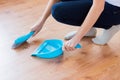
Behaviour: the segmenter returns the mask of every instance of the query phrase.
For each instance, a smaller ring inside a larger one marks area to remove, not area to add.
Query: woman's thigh
[[[84,20],[92,4],[92,1],[90,0],[79,0],[75,1],[71,1],[59,2],[55,4],[52,8],[52,15],[57,21],[67,24],[73,25],[80,26]]]
[[[111,26],[120,24],[120,8],[107,3],[106,2],[104,10],[101,15],[97,21],[94,26],[96,26],[102,28],[109,29]]]
[[[83,22],[85,18],[88,13],[89,10],[92,5],[92,1],[90,0],[75,0],[77,1],[69,0],[64,0],[63,2],[59,2],[55,4],[52,8],[52,14],[55,19],[60,22],[71,25],[80,26]],[[107,3],[105,3],[105,7],[103,13],[102,13],[97,21],[94,26],[99,28],[103,28],[108,29],[113,25],[115,25],[120,24],[120,8],[113,6]]]

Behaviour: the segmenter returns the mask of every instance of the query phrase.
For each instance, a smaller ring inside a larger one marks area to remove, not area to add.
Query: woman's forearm
[[[101,14],[104,9],[105,1],[103,0],[93,0],[93,3],[91,8],[89,12],[88,13],[88,14],[85,19],[82,25],[81,26],[81,27],[78,31],[76,35],[78,38],[79,36],[80,41],[82,39],[84,35],[88,32],[95,23]]]
[[[49,0],[49,1],[42,15],[39,19],[33,26],[31,30],[32,31],[34,31],[35,32],[33,36],[35,36],[42,28],[46,20],[49,16],[51,13],[51,9],[53,5],[54,4],[60,0]]]
[[[41,19],[44,23],[48,17],[49,17],[51,13],[51,9],[53,5],[54,4],[60,0],[49,0],[49,1],[41,17]]]

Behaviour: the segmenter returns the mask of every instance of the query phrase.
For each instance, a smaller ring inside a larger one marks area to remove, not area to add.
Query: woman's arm
[[[81,27],[77,32],[75,36],[70,40],[67,42],[66,43],[64,47],[65,47],[65,49],[69,51],[69,50],[73,50],[75,45],[79,43],[79,42],[83,37],[92,27],[95,23],[101,14],[104,9],[105,1],[106,0],[93,0],[93,3],[88,13],[88,14],[85,19],[82,25],[81,26]]]
[[[33,36],[35,36],[42,28],[46,20],[50,15],[51,13],[51,9],[53,5],[54,4],[59,1],[61,0],[49,0],[49,1],[42,15],[38,21],[36,22],[31,30],[32,31],[34,31],[35,32]]]
[[[93,0],[93,4],[90,10],[83,23],[81,27],[78,31],[76,36],[78,36],[80,40],[81,40],[84,35],[88,32],[95,23],[101,14],[104,9],[105,1],[106,0]]]
[[[41,18],[43,22],[45,22],[47,18],[48,18],[51,13],[51,9],[53,5],[54,4],[60,0],[49,0],[49,1],[45,10],[43,13]]]

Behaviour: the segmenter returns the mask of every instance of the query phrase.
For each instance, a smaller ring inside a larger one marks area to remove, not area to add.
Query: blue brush
[[[12,46],[13,50],[14,49],[18,47],[29,39],[34,33],[32,30],[31,32],[30,32],[27,34],[20,37],[15,40],[13,45]]]
[[[46,40],[32,53],[32,57],[33,56],[46,59],[50,59],[58,57],[62,55],[63,53],[62,47],[64,42],[62,40],[56,39],[52,39],[48,40]],[[75,48],[81,48],[81,45],[79,44],[77,44]]]

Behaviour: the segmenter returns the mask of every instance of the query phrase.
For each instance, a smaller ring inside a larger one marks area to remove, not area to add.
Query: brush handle
[[[30,32],[26,35],[29,39],[34,33],[34,31],[32,31]]]

